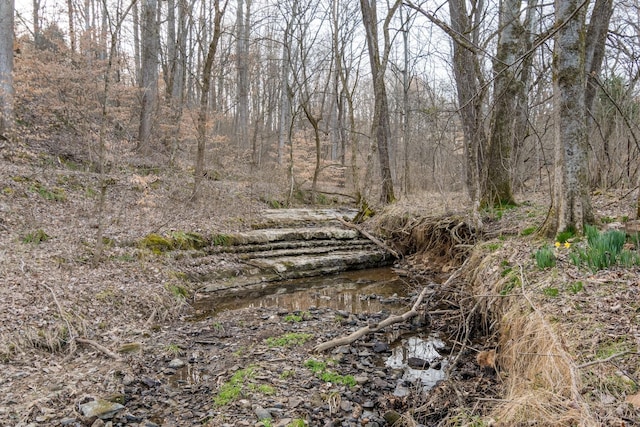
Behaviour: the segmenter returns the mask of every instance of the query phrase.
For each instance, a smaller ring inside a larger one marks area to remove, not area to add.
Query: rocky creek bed
[[[354,315],[348,312],[324,308],[312,308],[303,312],[293,312],[268,308],[247,308],[224,312],[211,318],[188,322],[176,328],[154,332],[145,337],[140,352],[110,366],[110,393],[101,392],[92,397],[111,400],[124,406],[114,415],[106,415],[106,424],[133,426],[183,426],[190,425],[233,426],[288,426],[299,420],[313,426],[389,426],[404,413],[420,423],[431,425],[463,396],[468,400],[485,394],[494,379],[471,361],[465,362],[452,375],[462,395],[458,396],[444,384],[427,394],[419,379],[407,378],[406,368],[388,362],[403,337],[428,336],[429,330],[422,316],[410,324],[398,324],[385,331],[371,335],[353,345],[339,347],[330,352],[318,354],[311,352],[313,346],[387,317],[384,313]],[[103,425],[102,421],[83,416],[74,406],[65,413],[42,414],[39,419],[48,419],[52,425]],[[445,343],[438,351],[439,355],[428,360],[413,357],[403,362],[410,363],[413,371],[443,371],[450,349]],[[323,379],[313,363],[325,364],[331,379]],[[154,342],[171,342],[171,348],[154,349]]]

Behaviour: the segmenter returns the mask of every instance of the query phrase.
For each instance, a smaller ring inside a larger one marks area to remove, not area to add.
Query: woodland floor
[[[382,415],[404,414],[403,425],[485,425],[501,423],[496,407],[503,403],[507,390],[498,347],[498,370],[481,369],[474,360],[477,352],[498,346],[497,325],[486,325],[486,335],[476,334],[473,347],[465,349],[451,378],[426,397],[414,386],[402,397],[394,396],[395,372],[377,367],[375,348],[385,337],[375,334],[324,356],[311,353],[313,345],[348,333],[382,314],[356,315],[320,308],[304,313],[302,321],[287,322],[288,311],[256,308],[230,311],[196,321],[189,300],[175,292],[185,286],[172,260],[135,245],[148,234],[181,231],[211,234],[245,230],[277,194],[266,177],[245,184],[241,179],[205,180],[201,201],[187,204],[190,182],[183,172],[142,167],[111,170],[104,212],[104,257],[93,264],[97,228],[98,176],[65,159],[5,145],[0,150],[0,406],[0,426],[104,425],[103,421],[81,415],[78,405],[98,398],[117,402],[125,406],[110,423],[129,426],[256,425],[267,410],[274,418],[272,425],[287,426],[299,418],[314,426],[388,425]],[[542,202],[529,194],[520,208],[487,214],[483,248],[491,262],[481,267],[499,279],[507,268],[520,272],[532,303],[548,320],[579,374],[580,396],[599,425],[639,425],[640,276],[638,268],[624,269],[617,267],[594,274],[569,264],[567,253],[558,251],[559,265],[544,271],[537,269],[531,254],[545,243],[538,237],[522,235],[523,230],[540,225],[547,209]],[[461,209],[454,203],[460,196],[434,195],[400,202],[394,209],[413,215],[441,215]],[[632,194],[595,194],[595,203],[600,219],[620,221],[633,210]],[[354,387],[320,381],[304,364],[310,359],[334,360],[331,369],[343,375],[353,375],[357,383]],[[431,257],[412,257],[405,267],[413,272],[409,282],[416,293],[434,277]],[[311,335],[304,345],[283,348],[268,346],[266,339],[291,332]],[[224,405],[213,401],[234,376],[241,391],[239,398]],[[511,425],[561,425],[532,412]],[[434,325],[450,329],[455,318],[433,317]],[[421,324],[397,325],[396,329],[422,327]],[[175,380],[177,372],[188,376],[186,380]],[[550,398],[566,399],[559,393]]]

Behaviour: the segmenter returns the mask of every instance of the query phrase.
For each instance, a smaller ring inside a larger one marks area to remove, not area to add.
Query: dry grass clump
[[[581,393],[582,385],[577,366],[567,352],[560,336],[531,298],[521,262],[530,256],[526,244],[504,242],[500,248],[489,254],[481,248],[475,252],[469,262],[468,278],[477,300],[481,302],[481,308],[484,324],[496,324],[499,337],[497,357],[497,365],[504,384],[503,400],[492,409],[491,418],[498,420],[499,425],[511,426],[516,425],[593,426],[598,425]]]

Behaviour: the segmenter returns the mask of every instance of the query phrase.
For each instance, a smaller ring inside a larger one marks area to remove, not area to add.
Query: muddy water
[[[231,295],[222,295],[210,296],[196,302],[195,307],[200,313],[199,317],[212,315],[223,311],[251,307],[275,307],[289,311],[303,311],[312,308],[329,308],[355,314],[385,312],[394,314],[405,312],[411,304],[409,296],[411,289],[390,267],[346,272],[336,275],[290,280],[268,285],[261,289],[235,293]],[[387,338],[392,352],[375,355],[375,365],[402,371],[402,375],[397,380],[394,395],[401,397],[408,395],[410,387],[421,386],[426,392],[446,377],[447,356],[444,350],[446,344],[435,335],[421,334],[399,335],[390,331]],[[188,366],[176,372],[173,381],[191,384],[199,382],[197,374]]]
[[[383,310],[392,313],[404,312],[409,305],[407,296],[410,291],[406,283],[389,268],[378,268],[365,270],[350,271],[335,275],[291,280],[269,284],[258,290],[250,290],[227,295],[208,296],[197,301],[194,308],[201,313],[211,314],[222,311],[250,307],[277,307],[291,311],[303,311],[314,307],[341,310],[356,314],[361,313],[375,313]]]

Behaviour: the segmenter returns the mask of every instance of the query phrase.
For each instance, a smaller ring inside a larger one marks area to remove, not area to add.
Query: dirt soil
[[[481,367],[475,357],[482,351],[499,349],[496,324],[477,329],[462,350],[454,340],[448,349],[458,359],[450,378],[426,396],[416,384],[402,384],[407,392],[397,393],[400,373],[382,364],[389,336],[380,333],[320,355],[312,352],[314,345],[351,332],[387,315],[383,312],[363,316],[318,307],[305,313],[256,308],[228,311],[197,320],[189,303],[196,288],[177,273],[176,260],[137,245],[149,233],[194,232],[208,235],[248,229],[277,191],[267,186],[228,180],[206,180],[200,201],[188,204],[189,184],[187,173],[144,167],[112,169],[103,213],[104,251],[100,260],[95,259],[100,178],[80,165],[6,144],[0,150],[0,281],[3,294],[0,313],[0,426],[84,426],[119,425],[136,426],[243,425],[384,426],[401,417],[396,425],[487,425],[498,421],[491,414],[504,395],[504,374],[490,366]],[[551,319],[560,338],[583,376],[581,393],[603,425],[639,425],[638,400],[640,318],[638,269],[614,269],[594,274],[569,264],[566,253],[559,253],[559,268],[537,271],[531,254],[543,243],[539,238],[521,236],[523,229],[541,224],[546,208],[538,200],[529,200],[518,209],[486,215],[488,250],[500,254],[488,269],[504,270],[504,250],[511,266],[524,266],[539,308]],[[451,312],[460,302],[431,297],[418,321],[393,327],[390,333],[403,334],[434,328],[453,340],[459,336],[458,314]],[[599,216],[618,220],[629,213],[633,201],[628,195],[608,194],[595,198]],[[450,271],[430,271],[418,256],[403,266],[414,295],[437,275],[445,278]],[[406,213],[429,212],[440,214],[457,206],[445,194],[398,204]],[[85,404],[96,401],[124,406],[102,420],[88,413]],[[327,363],[325,373],[337,374],[329,382],[321,380],[321,371],[310,360]],[[268,340],[286,335],[301,340],[287,345]],[[544,290],[556,287],[560,295]]]

